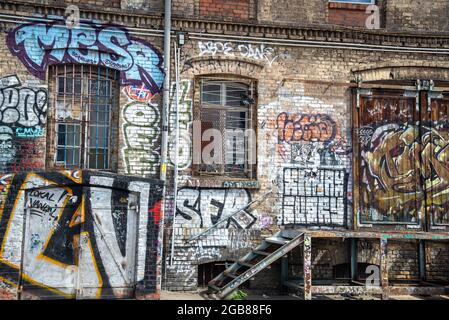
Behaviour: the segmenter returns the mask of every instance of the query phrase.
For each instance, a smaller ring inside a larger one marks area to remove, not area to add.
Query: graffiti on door
[[[1,180],[6,191],[1,194],[0,225],[7,228],[0,228],[0,283],[17,285],[21,280],[23,288],[21,298],[42,297],[86,298],[131,297],[136,287],[155,292],[156,283],[151,287],[144,283],[144,274],[148,272],[156,274],[156,261],[158,245],[160,186],[139,180],[132,180],[114,175],[94,175],[78,172],[29,173],[17,174],[5,180]],[[138,241],[151,247],[136,249]]]
[[[449,124],[445,122],[440,122],[436,125],[428,123],[419,125],[410,123],[400,124],[393,123],[381,125],[374,129],[369,142],[363,147],[362,158],[362,177],[363,187],[362,200],[365,207],[369,209],[367,219],[377,221],[400,221],[418,223],[421,215],[426,209],[433,213],[434,223],[449,224],[449,169],[448,165],[449,157]]]

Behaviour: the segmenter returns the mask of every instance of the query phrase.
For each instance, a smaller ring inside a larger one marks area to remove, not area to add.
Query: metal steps
[[[246,281],[252,278],[261,271],[269,267],[271,264],[285,255],[304,241],[304,233],[289,233],[284,231],[280,231],[274,235],[265,239],[259,246],[236,262],[215,278],[208,283],[209,294],[213,294],[217,298],[223,299],[227,297]]]

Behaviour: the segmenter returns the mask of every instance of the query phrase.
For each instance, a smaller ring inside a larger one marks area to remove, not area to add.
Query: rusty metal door
[[[356,112],[356,119],[354,173],[356,185],[355,192],[355,203],[359,225],[368,224],[390,225],[395,228],[404,227],[424,230],[435,229],[446,229],[449,225],[449,100],[449,94],[442,92],[437,92],[422,88],[418,90],[359,90]]]
[[[429,91],[423,93],[421,101],[426,104],[426,109],[422,108],[423,115],[422,128],[422,142],[423,146],[422,154],[423,164],[424,186],[426,193],[426,209],[428,230],[446,230],[449,226],[449,118],[449,93],[441,92]]]
[[[420,133],[418,107],[418,93],[413,91],[395,90],[364,90],[358,94],[357,117],[358,125],[356,129],[357,144],[354,155],[355,177],[358,200],[355,204],[358,211],[359,224],[410,225],[421,226],[421,222],[424,212],[425,196],[422,189],[418,159]]]

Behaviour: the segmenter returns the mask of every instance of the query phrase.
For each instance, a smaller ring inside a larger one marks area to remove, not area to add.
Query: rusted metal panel
[[[325,294],[329,295],[350,294],[358,295],[369,294],[382,294],[382,287],[364,286],[352,286],[336,285],[318,286],[314,285],[311,290],[313,294]]]
[[[349,230],[345,231],[335,230],[312,230],[298,229],[295,231],[299,233],[303,232],[307,232],[312,238],[348,238],[371,239],[379,239],[383,237],[385,238],[399,240],[421,240],[444,241],[449,241],[449,233],[424,232],[422,231],[408,232],[410,231],[393,232],[365,231],[366,230],[353,231]]]
[[[408,286],[392,286],[390,287],[389,288],[389,292],[391,296],[400,295],[429,295],[433,296],[440,295],[444,295],[449,293],[449,288],[444,286],[438,287],[430,287]]]

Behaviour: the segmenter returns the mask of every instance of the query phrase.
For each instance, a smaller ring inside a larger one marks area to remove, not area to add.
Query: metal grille
[[[252,172],[252,167],[248,162],[248,153],[250,148],[256,146],[249,146],[246,137],[245,139],[246,130],[253,128],[251,105],[248,101],[252,96],[253,89],[247,84],[234,81],[212,80],[202,80],[201,85],[201,110],[200,114],[202,135],[207,129],[215,129],[220,131],[221,137],[221,150],[218,151],[219,154],[214,154],[217,150],[213,150],[211,155],[219,159],[219,163],[202,163],[199,167],[200,173],[219,174],[225,175],[247,177],[251,178]],[[202,141],[202,151],[211,142],[207,141]]]
[[[105,170],[110,169],[111,146],[111,123],[112,111],[116,107],[118,98],[118,71],[97,66],[71,65],[57,65],[51,67],[50,73],[53,78],[54,87],[53,102],[55,109],[56,159],[56,164],[68,168],[81,168]]]

